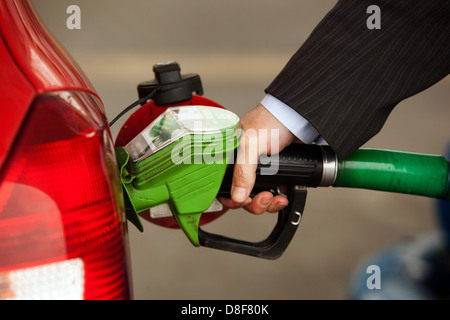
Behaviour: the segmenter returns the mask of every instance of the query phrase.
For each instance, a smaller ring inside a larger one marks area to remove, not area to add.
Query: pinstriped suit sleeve
[[[370,0],[340,0],[313,31],[310,36],[265,91],[288,105],[309,121],[336,152],[340,158],[345,158],[379,132],[394,107],[401,101],[427,88],[442,79],[450,73],[450,0]],[[381,10],[381,29],[368,30],[366,21],[369,16],[366,12],[368,5],[378,5]]]

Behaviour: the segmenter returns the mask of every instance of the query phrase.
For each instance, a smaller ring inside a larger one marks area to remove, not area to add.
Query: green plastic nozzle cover
[[[139,230],[143,231],[143,226],[139,218],[138,213],[164,203],[168,204],[176,220],[193,245],[199,246],[198,230],[201,214],[207,210],[218,194],[228,163],[233,155],[239,140],[239,131],[235,130],[240,119],[233,113],[224,109],[200,106],[183,106],[169,108],[125,147],[116,148],[116,155],[120,170],[120,176],[126,195],[127,217]]]

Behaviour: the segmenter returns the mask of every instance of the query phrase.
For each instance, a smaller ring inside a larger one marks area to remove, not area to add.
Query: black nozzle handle
[[[333,184],[337,173],[337,159],[335,153],[327,146],[298,144],[294,143],[287,147],[276,156],[268,157],[260,160],[257,167],[255,184],[250,196],[253,196],[262,191],[272,191],[274,194],[280,186],[303,186],[308,187],[329,186]],[[234,165],[233,161],[228,165],[218,196],[229,197],[232,183]],[[236,153],[233,158],[236,159]]]
[[[277,222],[273,230],[265,240],[258,242],[249,242],[209,233],[199,228],[199,239],[202,246],[269,259],[276,259],[281,256],[286,249],[294,235],[300,222],[304,209],[307,194],[306,187],[313,187],[331,185],[334,180],[332,176],[333,168],[332,163],[336,156],[329,148],[316,145],[293,144],[282,151],[278,157],[274,157],[271,161],[260,161],[257,168],[255,185],[252,191],[251,197],[263,191],[269,191],[275,194],[280,194],[281,186],[286,187],[284,193],[289,201],[288,206],[279,212]],[[229,197],[231,188],[234,164],[229,164],[224,178],[218,196]]]
[[[263,189],[269,187],[284,185],[297,185],[309,187],[328,186],[334,181],[335,171],[335,166],[337,162],[335,154],[328,146],[297,144],[292,144],[279,153],[277,157],[265,157],[266,163],[269,158],[271,160],[265,164],[260,162],[257,167],[255,187],[258,189]]]
[[[272,260],[279,258],[288,246],[292,239],[302,218],[307,192],[305,188],[296,188],[288,191],[289,197],[289,205],[284,209],[278,213],[278,219],[276,224],[269,236],[265,240],[258,242],[248,242],[206,232],[200,228],[198,234],[201,246],[237,253]]]

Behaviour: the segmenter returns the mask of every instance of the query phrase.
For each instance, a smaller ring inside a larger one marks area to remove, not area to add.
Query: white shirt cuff
[[[310,122],[303,117],[290,107],[278,99],[267,93],[261,102],[262,105],[274,116],[286,127],[292,132],[292,134],[306,144],[310,144],[314,142],[319,143],[317,144],[324,142],[324,140],[319,133],[310,123]]]

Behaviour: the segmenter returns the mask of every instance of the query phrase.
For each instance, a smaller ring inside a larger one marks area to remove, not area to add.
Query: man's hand
[[[266,109],[260,105],[243,117],[240,122],[240,127],[243,131],[240,141],[240,145],[235,163],[233,179],[231,191],[231,199],[221,199],[222,204],[230,208],[237,208],[242,207],[255,214],[261,214],[265,212],[278,212],[288,205],[288,201],[284,196],[278,195],[274,197],[271,192],[261,192],[252,199],[249,196],[255,182],[258,159],[261,154],[265,154],[269,155],[278,153],[293,142],[295,138],[293,134]],[[260,133],[263,129],[267,133],[262,140]],[[271,139],[278,139],[275,144]],[[270,130],[275,130],[273,136]]]

